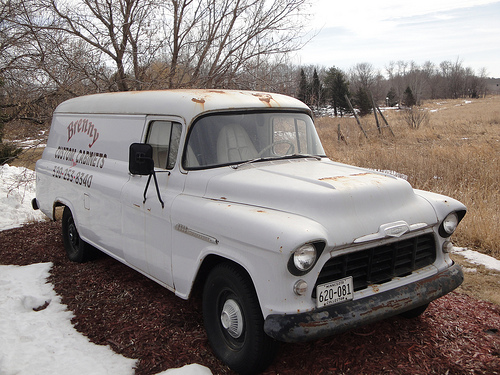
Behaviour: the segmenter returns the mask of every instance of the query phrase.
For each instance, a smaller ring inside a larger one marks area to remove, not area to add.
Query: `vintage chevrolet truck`
[[[463,280],[462,270],[449,258],[450,238],[466,212],[465,206],[452,198],[412,188],[405,180],[386,174],[338,163],[327,158],[315,129],[311,110],[300,101],[283,95],[243,91],[217,90],[173,90],[98,94],[71,99],[59,105],[54,114],[47,146],[36,166],[37,192],[32,204],[54,220],[57,207],[62,207],[62,232],[67,255],[72,261],[85,262],[96,248],[142,273],[187,300],[195,288],[202,291],[203,316],[209,342],[216,355],[238,373],[254,373],[265,369],[273,359],[279,341],[296,342],[321,338],[398,314],[410,317],[420,315],[429,303],[458,287]]]

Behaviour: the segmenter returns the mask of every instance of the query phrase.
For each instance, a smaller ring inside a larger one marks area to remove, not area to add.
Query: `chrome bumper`
[[[462,270],[457,263],[447,269],[431,277],[393,289],[382,292],[360,299],[322,308],[306,313],[287,315],[276,314],[270,315],[265,319],[264,330],[268,335],[279,341],[290,342],[299,342],[313,340],[340,333],[352,329],[408,311],[428,303],[450,292],[460,286],[464,278]]]

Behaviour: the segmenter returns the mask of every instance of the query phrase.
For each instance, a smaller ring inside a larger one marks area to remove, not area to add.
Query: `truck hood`
[[[357,239],[381,232],[384,227],[403,222],[407,224],[410,230],[437,223],[437,216],[430,203],[415,193],[409,183],[402,179],[381,173],[333,162],[329,160],[298,159],[248,164],[237,169],[225,168],[219,173],[211,177],[207,184],[205,194],[206,198],[255,206],[265,209],[276,210],[295,215],[300,215],[311,219],[322,225],[335,246],[351,243]]]

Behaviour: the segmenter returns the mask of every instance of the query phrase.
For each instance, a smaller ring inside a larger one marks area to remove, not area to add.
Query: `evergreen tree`
[[[299,100],[307,104],[308,98],[307,91],[308,93],[308,87],[307,78],[305,74],[304,69],[301,69],[300,74],[299,90],[298,97]]]
[[[397,100],[397,95],[395,90],[392,86],[387,94],[387,104],[389,107],[393,107],[397,105],[398,101]]]
[[[366,90],[360,86],[356,92],[354,96],[355,105],[359,111],[359,114],[361,117],[367,115],[371,113],[372,105],[372,103],[368,94]]]
[[[344,113],[349,111],[349,106],[345,97],[346,95],[350,97],[349,89],[349,85],[345,75],[342,71],[334,67],[333,67],[328,70],[325,80],[325,83],[327,91],[327,95],[334,110],[334,114],[336,117],[339,113],[342,117]]]
[[[416,105],[416,100],[413,95],[411,88],[408,86],[404,92],[403,95],[403,105],[410,108]]]
[[[311,104],[317,108],[321,105],[321,96],[322,98],[321,92],[322,90],[321,85],[318,74],[316,69],[314,69],[312,85],[311,86],[311,101],[310,99]]]

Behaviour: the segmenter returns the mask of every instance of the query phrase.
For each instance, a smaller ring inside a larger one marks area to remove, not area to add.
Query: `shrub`
[[[404,121],[409,127],[413,129],[417,129],[423,124],[428,122],[429,118],[429,114],[427,110],[421,109],[414,107],[403,109],[402,116]]]
[[[0,165],[2,165],[14,159],[21,153],[22,149],[17,147],[12,143],[8,142],[10,143],[0,143]]]
[[[4,124],[2,123],[2,119],[0,119],[0,165],[2,165],[8,162],[13,159],[14,159],[21,153],[22,149],[17,147],[12,143],[10,142],[4,143],[3,140],[3,132]]]

